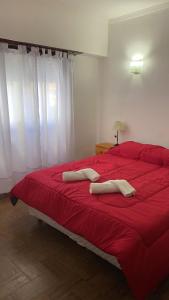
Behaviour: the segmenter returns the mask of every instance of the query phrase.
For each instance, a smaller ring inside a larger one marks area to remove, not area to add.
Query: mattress
[[[29,174],[12,189],[11,193],[11,197],[16,199],[19,198],[31,207],[46,215],[55,222],[70,232],[81,237],[105,253],[116,258],[122,270],[126,277],[136,299],[141,300],[145,299],[169,273],[169,159],[169,150],[159,146],[141,144],[132,142],[129,142],[113,148],[107,153],[45,169]],[[99,182],[103,182],[111,179],[126,179],[136,190],[135,196],[131,198],[126,198],[119,194],[90,195],[89,190],[90,181],[66,183],[62,181],[62,172],[69,170],[79,170],[84,168],[92,168],[98,172],[101,176]]]

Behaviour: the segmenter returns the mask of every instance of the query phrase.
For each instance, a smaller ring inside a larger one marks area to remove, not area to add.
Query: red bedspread
[[[111,153],[92,157],[76,162],[74,162],[38,171],[28,175],[14,187],[11,193],[14,196],[21,199],[26,203],[44,213],[66,228],[75,233],[82,236],[93,244],[107,253],[116,256],[132,290],[137,299],[144,299],[157,285],[162,280],[168,275],[169,271],[169,168],[157,163],[153,164],[142,160],[147,160],[147,156],[143,157],[139,154],[139,158],[132,155],[128,159],[123,153],[116,150]],[[126,179],[136,188],[137,192],[135,196],[131,198],[125,198],[120,194],[89,195],[89,181],[68,183],[64,183],[61,176],[62,172],[68,170],[76,170],[89,167],[94,169],[101,174],[100,182],[112,179]]]

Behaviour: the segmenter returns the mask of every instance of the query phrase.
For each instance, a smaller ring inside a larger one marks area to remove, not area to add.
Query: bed
[[[82,160],[51,167],[29,174],[12,189],[11,194],[11,199],[14,204],[19,198],[28,205],[31,213],[67,235],[82,245],[88,248],[122,270],[126,277],[136,299],[141,300],[145,299],[169,273],[169,150],[160,146],[144,144],[133,142],[127,142],[111,149],[105,154],[90,157]],[[79,170],[83,168],[92,168],[98,172],[101,176],[99,182],[103,182],[110,179],[126,179],[136,190],[135,196],[127,199],[120,194],[111,194],[93,195],[89,193],[89,181],[72,182],[66,183],[62,181],[62,172],[69,170]]]

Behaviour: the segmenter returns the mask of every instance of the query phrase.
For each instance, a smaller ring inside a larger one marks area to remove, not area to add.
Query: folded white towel
[[[68,172],[64,172],[63,171],[62,176],[63,181],[75,181],[86,180],[86,176],[83,172],[79,171],[81,172],[77,171],[66,171]]]
[[[111,181],[113,180],[111,180],[101,183],[92,183],[90,184],[90,188],[89,190],[91,194],[96,194],[113,193],[118,193],[119,191],[119,189],[117,185],[113,182]]]
[[[115,184],[116,184],[120,191],[125,197],[129,197],[134,195],[136,192],[135,188],[131,185],[130,184],[128,181],[124,180],[115,180]]]
[[[70,171],[64,172],[62,173],[62,177],[63,181],[79,181],[88,179],[93,182],[97,181],[100,177],[100,175],[94,170],[90,168],[85,168],[87,169],[82,169],[78,171]]]
[[[90,181],[94,182],[100,179],[100,174],[95,171],[95,170],[91,168],[88,168],[81,170],[86,176]]]
[[[129,197],[135,194],[136,190],[125,180],[111,180],[101,183],[92,183],[90,184],[90,188],[89,190],[91,194],[96,194],[113,193],[119,193],[121,192],[125,197]]]

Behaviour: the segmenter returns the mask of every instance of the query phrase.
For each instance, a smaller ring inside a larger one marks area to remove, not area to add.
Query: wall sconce
[[[115,121],[113,128],[116,130],[116,135],[114,137],[116,138],[116,142],[115,146],[119,145],[119,132],[124,132],[127,128],[126,124],[123,122],[119,121]]]
[[[135,55],[134,55],[131,60],[130,65],[130,72],[134,74],[141,74],[142,72],[144,62],[143,61],[143,55],[139,54]]]

